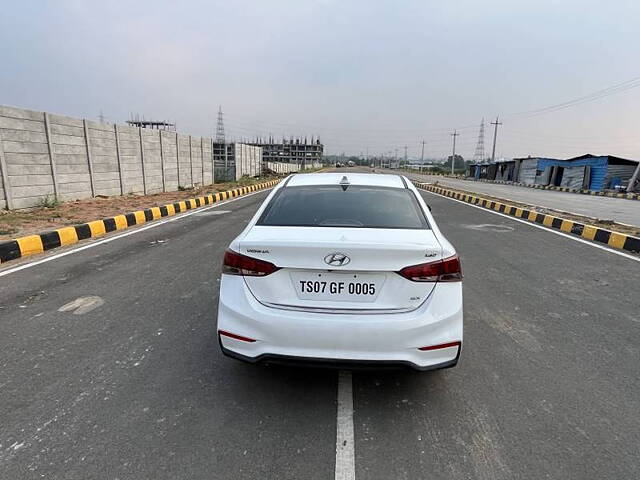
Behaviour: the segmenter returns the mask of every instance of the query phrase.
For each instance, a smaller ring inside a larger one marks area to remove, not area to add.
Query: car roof
[[[323,173],[299,174],[293,175],[285,186],[332,185],[337,185],[346,177],[349,184],[355,185],[378,186],[400,188],[406,188],[405,182],[400,175],[394,174],[348,173],[350,172],[339,172],[335,173]]]

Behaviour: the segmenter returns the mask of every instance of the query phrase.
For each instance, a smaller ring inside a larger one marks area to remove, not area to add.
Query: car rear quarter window
[[[351,185],[346,188],[339,185],[315,185],[311,186],[284,187],[273,197],[258,221],[256,225],[271,226],[347,227],[367,228],[425,229],[429,227],[425,216],[412,191],[405,188],[397,188]]]

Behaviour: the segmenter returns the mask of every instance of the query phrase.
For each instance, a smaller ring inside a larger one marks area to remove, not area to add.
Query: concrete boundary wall
[[[298,172],[302,169],[300,165],[294,163],[276,162],[265,162],[266,168],[276,173],[282,174]],[[306,168],[321,168],[322,164],[319,162],[310,162],[306,164]]]
[[[244,176],[248,176],[252,177],[259,176],[262,172],[262,147],[254,146],[241,143],[235,143],[235,179],[238,180]]]
[[[0,264],[16,259],[44,252],[58,247],[71,245],[85,239],[102,236],[108,233],[125,229],[156,220],[167,216],[171,216],[218,202],[227,200],[261,190],[271,188],[278,184],[281,180],[277,179],[258,184],[210,194],[205,196],[179,201],[173,203],[122,214],[73,226],[62,227],[57,229],[2,242],[0,240]]]
[[[99,195],[145,194],[177,190],[181,187],[188,187],[213,184],[214,178],[212,140],[168,131],[146,129],[123,125],[104,123],[12,107],[0,106],[0,208],[10,210],[37,206],[48,200],[56,199],[66,201],[93,197]]]

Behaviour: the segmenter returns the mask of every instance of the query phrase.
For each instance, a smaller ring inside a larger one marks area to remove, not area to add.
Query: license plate
[[[329,301],[358,302],[371,302],[375,301],[384,283],[385,278],[384,274],[358,273],[335,273],[297,272],[291,274],[291,279],[299,299],[304,300]]]

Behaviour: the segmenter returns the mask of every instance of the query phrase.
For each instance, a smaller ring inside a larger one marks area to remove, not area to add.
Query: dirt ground
[[[42,232],[65,226],[74,225],[133,211],[167,204],[182,200],[217,192],[264,182],[278,178],[274,176],[256,178],[242,179],[237,182],[222,183],[180,191],[143,195],[129,195],[114,197],[101,197],[67,202],[48,208],[36,208],[13,211],[0,210],[0,241],[8,240],[18,237]]]
[[[438,181],[432,185],[465,194],[472,195],[515,206],[545,214],[552,215],[585,224],[592,225],[605,229],[637,237],[640,236],[640,229],[630,225],[622,224],[611,221],[605,221],[590,217],[572,214],[565,212],[527,204],[501,198],[485,194],[480,194],[475,192],[451,188],[451,187],[443,185],[438,185]]]

